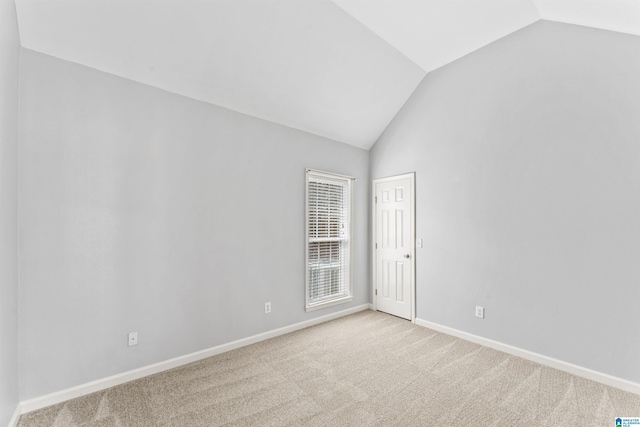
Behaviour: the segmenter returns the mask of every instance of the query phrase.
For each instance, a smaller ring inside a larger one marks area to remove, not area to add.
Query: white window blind
[[[322,172],[307,170],[307,249],[306,310],[311,310],[351,299],[350,274],[350,240],[351,188],[352,178]]]

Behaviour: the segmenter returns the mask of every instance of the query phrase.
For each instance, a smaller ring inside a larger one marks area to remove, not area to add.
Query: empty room
[[[501,426],[505,425],[619,427],[640,423],[640,0],[0,0],[0,426]]]

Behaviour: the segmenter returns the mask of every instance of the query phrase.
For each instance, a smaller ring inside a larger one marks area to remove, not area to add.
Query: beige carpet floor
[[[640,396],[625,392],[418,326],[391,316],[371,311],[360,313],[246,347],[30,413],[21,416],[19,426],[273,426],[538,426],[603,427],[614,426],[616,416],[640,417]]]

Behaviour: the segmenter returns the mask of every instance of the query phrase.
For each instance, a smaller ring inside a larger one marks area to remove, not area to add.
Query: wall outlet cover
[[[138,344],[138,336],[137,332],[130,332],[128,335],[128,346],[133,346]]]

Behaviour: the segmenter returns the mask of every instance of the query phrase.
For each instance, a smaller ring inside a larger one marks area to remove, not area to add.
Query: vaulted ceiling
[[[538,20],[545,19],[640,35],[640,0],[16,0],[21,44],[27,48],[179,94],[363,148],[370,148],[427,73]]]

